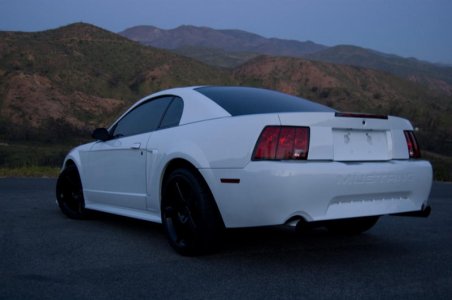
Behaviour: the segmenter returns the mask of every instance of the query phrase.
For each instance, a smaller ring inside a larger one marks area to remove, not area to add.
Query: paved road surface
[[[435,183],[431,197],[433,212],[429,218],[385,217],[368,233],[357,237],[338,237],[321,230],[314,231],[301,236],[284,227],[257,229],[233,230],[227,233],[225,246],[221,253],[204,257],[188,258],[179,256],[168,246],[160,225],[107,215],[100,215],[90,221],[73,221],[61,214],[54,203],[54,179],[0,179],[0,299],[124,299],[129,298],[152,299],[330,299],[370,298],[428,299],[452,299],[452,184]]]

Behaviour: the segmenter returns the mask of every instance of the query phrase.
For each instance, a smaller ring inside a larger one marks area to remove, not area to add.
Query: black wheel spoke
[[[189,183],[182,178],[173,178],[175,179],[168,184],[168,205],[163,210],[164,218],[166,222],[169,233],[175,244],[179,247],[185,247],[193,242],[195,236],[196,224],[193,218],[192,212],[190,208],[190,204],[192,191]]]
[[[211,205],[214,201],[210,195],[206,185],[202,184],[202,178],[193,171],[184,168],[173,170],[164,183],[162,197],[162,221],[171,245],[178,252],[185,255],[193,255],[207,252],[215,247],[217,239],[222,227],[218,226],[217,213]]]
[[[188,223],[191,226],[192,230],[196,229],[196,224],[194,220],[192,212],[190,208],[189,202],[190,201],[186,200],[191,198],[184,195],[180,186],[181,181],[176,181],[175,185],[180,199],[182,203],[181,204],[182,208],[180,212],[182,216],[186,219],[184,223],[184,224]],[[185,189],[186,193],[190,188],[188,184],[189,183],[185,183],[186,188]],[[194,193],[190,190],[189,196],[190,195]]]
[[[182,192],[178,181],[175,182],[176,189],[178,193],[179,197],[182,202],[186,203],[186,201]]]

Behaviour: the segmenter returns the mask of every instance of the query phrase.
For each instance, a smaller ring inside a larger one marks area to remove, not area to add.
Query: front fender
[[[84,185],[84,179],[82,175],[84,170],[83,169],[83,165],[81,161],[80,154],[81,152],[85,151],[89,151],[92,147],[94,143],[93,141],[92,143],[90,143],[78,146],[69,151],[64,160],[62,166],[60,170],[60,174],[69,164],[74,163],[77,168],[79,172],[81,178],[82,184],[83,187]]]

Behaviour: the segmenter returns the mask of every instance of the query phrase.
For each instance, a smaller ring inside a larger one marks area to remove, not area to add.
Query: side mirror
[[[91,136],[95,139],[97,140],[106,141],[111,139],[111,135],[110,134],[106,128],[98,128],[93,131]]]

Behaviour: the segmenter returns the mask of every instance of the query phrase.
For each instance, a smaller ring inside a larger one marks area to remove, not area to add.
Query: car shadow
[[[294,227],[284,226],[228,229],[223,233],[221,251],[208,255],[197,257],[201,260],[212,261],[236,257],[251,257],[260,256],[265,260],[286,259],[299,260],[308,257],[315,260],[328,261],[328,257],[333,257],[348,260],[355,258],[372,259],[391,253],[397,256],[410,251],[402,242],[398,243],[392,239],[387,239],[381,229],[375,228],[363,234],[352,236],[346,236],[333,234],[322,228],[309,229],[301,233],[295,231]],[[168,244],[161,224],[105,213],[93,212],[89,222],[94,222],[108,227],[108,231],[115,232],[127,232],[127,235],[143,239],[143,247],[156,247],[163,251],[167,251],[178,257]]]

